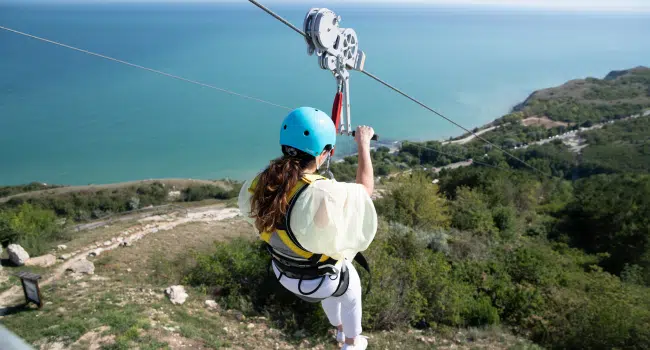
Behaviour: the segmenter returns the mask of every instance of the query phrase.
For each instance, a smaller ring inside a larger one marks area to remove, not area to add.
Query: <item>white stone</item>
[[[205,300],[205,304],[207,308],[213,310],[217,310],[219,309],[219,305],[216,301],[212,300]]]
[[[30,258],[28,253],[18,244],[10,244],[7,248],[8,255],[11,262],[18,266],[23,266],[26,262]]]
[[[168,194],[168,199],[169,201],[173,201],[177,200],[181,198],[181,191],[170,191]]]
[[[99,248],[95,249],[88,254],[89,257],[96,257],[100,255],[103,251],[103,248]]]
[[[54,265],[56,262],[56,258],[53,254],[48,254],[43,256],[32,258],[31,258],[25,262],[25,266],[31,266],[48,267]]]
[[[55,342],[53,343],[48,343],[41,345],[40,349],[43,350],[62,350],[66,349],[65,344],[61,342]]]
[[[75,273],[84,274],[90,274],[90,275],[94,274],[94,264],[91,262],[85,259],[81,259],[77,261],[76,261],[70,265],[67,270]]]
[[[176,286],[172,286],[166,289],[165,292],[169,299],[173,304],[179,304],[179,305],[184,303],[188,297],[188,295],[185,290],[183,286],[177,285]]]
[[[58,245],[57,248],[59,250],[66,250],[68,247],[65,245]]]

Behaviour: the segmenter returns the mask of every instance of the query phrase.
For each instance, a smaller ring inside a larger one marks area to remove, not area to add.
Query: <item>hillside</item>
[[[557,124],[516,112],[494,122],[499,127],[481,135],[509,150],[548,176],[543,176],[477,140],[445,145],[435,141],[418,144],[405,142],[396,153],[383,146],[372,152],[378,192],[373,201],[381,220],[375,241],[365,253],[373,270],[372,277],[361,271],[363,287],[372,278],[373,291],[364,299],[364,330],[373,348],[386,349],[647,349],[650,343],[650,111],[587,126]],[[269,259],[254,231],[233,206],[239,185],[231,182],[173,184],[161,180],[105,187],[52,189],[19,195],[0,204],[0,237],[5,245],[19,242],[31,256],[50,254],[54,265],[15,267],[4,251],[0,278],[0,297],[2,324],[41,349],[337,349],[320,306],[303,302],[283,290],[268,273]],[[43,274],[44,309],[18,306],[23,294],[12,272],[29,271]],[[349,156],[332,168],[339,181],[354,181],[357,159]],[[181,284],[189,295],[182,305],[171,304],[163,290]],[[645,69],[611,73],[606,81],[617,81],[646,73]],[[83,274],[77,264],[93,268],[92,274]],[[603,93],[608,94],[617,87],[607,85]]]
[[[219,348],[242,349],[291,349],[298,348],[335,349],[337,345],[324,335],[311,334],[299,329],[288,331],[281,328],[266,315],[247,309],[229,309],[210,289],[188,288],[189,298],[183,305],[172,305],[165,296],[164,288],[184,282],[183,275],[194,261],[190,253],[208,254],[214,249],[213,242],[243,238],[252,245],[255,236],[252,228],[236,215],[236,210],[214,206],[207,208],[195,208],[188,212],[172,211],[160,216],[126,222],[83,232],[66,242],[67,248],[56,253],[67,258],[48,268],[29,267],[20,269],[41,273],[45,279],[41,284],[46,304],[42,310],[14,308],[3,309],[2,324],[41,349],[84,349],[93,348],[112,349],[131,349],[138,345],[142,349],[214,349]],[[433,344],[442,349],[450,348],[465,349],[473,348],[496,349],[513,345],[530,343],[510,335],[495,327],[485,330],[451,331],[445,334],[417,331],[368,332],[375,342],[388,346],[393,342],[401,342],[401,349],[427,349]],[[92,275],[64,272],[73,262],[86,259],[94,263],[95,268]],[[12,305],[22,297],[22,291],[15,287],[0,293],[0,304]],[[120,247],[115,238],[132,242],[129,247]],[[204,300],[218,300],[217,307],[207,307]],[[103,250],[95,257],[88,257],[99,248]],[[15,278],[11,277],[10,284],[16,284]]]
[[[545,116],[553,120],[571,123],[599,122],[639,113],[644,109],[650,107],[650,68],[644,67],[638,67],[633,69],[611,72],[603,79],[589,78],[570,81],[560,86],[537,91],[530,95],[525,101],[514,108],[514,112],[522,112],[529,117],[540,117]]]

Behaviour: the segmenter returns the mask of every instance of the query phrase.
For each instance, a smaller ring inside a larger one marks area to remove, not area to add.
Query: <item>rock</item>
[[[18,266],[23,266],[26,262],[30,258],[28,253],[19,245],[15,244],[10,244],[7,248],[8,255],[11,262]]]
[[[250,322],[247,326],[247,330],[248,328],[249,330],[255,328],[255,324],[251,323]]]
[[[47,254],[39,257],[31,258],[25,262],[25,266],[31,266],[48,267],[54,265],[56,262],[56,258],[55,256],[51,254]]]
[[[120,248],[121,247],[128,247],[132,246],[132,244],[130,240],[124,240],[119,243]]]
[[[56,342],[52,343],[48,343],[41,345],[40,350],[62,350],[66,349],[65,344],[61,342]]]
[[[175,327],[171,327],[163,326],[162,328],[169,332],[173,333],[176,332],[176,328]]]
[[[106,281],[110,280],[110,278],[102,276],[94,276],[89,279],[92,281]]]
[[[127,268],[127,272],[132,272],[132,269],[131,268]]]
[[[69,266],[71,267],[68,267],[67,271],[71,271],[75,273],[84,274],[90,274],[90,275],[94,274],[94,268],[95,268],[93,263],[85,259],[81,259],[81,260],[76,261]]]
[[[168,194],[168,200],[171,201],[175,201],[181,198],[181,191],[170,191]]]
[[[106,241],[102,244],[105,246],[110,246],[112,243],[110,240],[108,241]]]
[[[246,320],[246,318],[244,314],[240,312],[238,312],[238,311],[234,313],[235,317],[235,319],[241,322],[245,320]]]
[[[68,247],[65,245],[58,245],[57,248],[59,250],[66,250]]]
[[[64,260],[64,261],[70,259],[71,255],[72,254],[61,254],[63,255],[59,256],[59,259]]]
[[[61,314],[66,312],[66,309],[62,307],[60,307],[55,310],[59,313],[61,313]]]
[[[169,299],[173,304],[183,304],[186,300],[188,296],[183,286],[178,285],[176,286],[172,286],[166,289],[165,292]]]
[[[103,248],[98,248],[92,251],[87,255],[90,257],[96,257],[100,255],[103,251]]]
[[[211,310],[216,311],[218,311],[220,308],[219,304],[216,301],[212,300],[206,300],[205,303],[206,307]]]

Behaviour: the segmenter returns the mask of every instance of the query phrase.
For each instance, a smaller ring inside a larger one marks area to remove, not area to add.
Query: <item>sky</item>
[[[332,3],[346,3],[391,4],[395,5],[402,4],[437,5],[472,5],[529,8],[553,9],[562,10],[620,12],[650,12],[650,0],[319,0],[264,0],[263,3],[270,4],[284,3],[287,4],[310,4],[319,3],[325,6]],[[28,2],[41,3],[97,3],[118,2],[122,3],[171,2],[192,2],[213,3],[226,2],[230,3],[237,2],[246,2],[246,0],[129,0],[13,0],[22,3]]]

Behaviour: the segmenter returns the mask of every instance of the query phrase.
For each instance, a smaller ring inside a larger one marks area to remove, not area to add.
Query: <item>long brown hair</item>
[[[272,161],[267,169],[260,174],[254,193],[251,199],[251,217],[255,219],[255,226],[261,232],[267,232],[277,227],[277,225],[283,223],[288,209],[289,201],[288,196],[303,174],[304,170],[315,163],[315,157],[290,147],[283,146],[283,150],[284,156]]]

